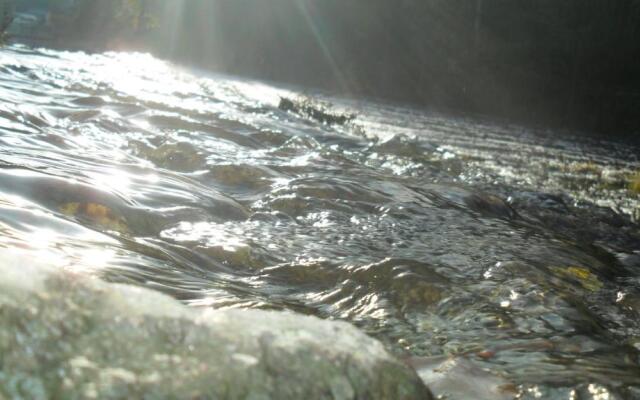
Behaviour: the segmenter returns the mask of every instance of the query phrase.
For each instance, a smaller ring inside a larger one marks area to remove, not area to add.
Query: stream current
[[[298,99],[302,93],[266,84],[187,70],[141,53],[85,54],[12,45],[0,50],[0,248],[21,250],[36,260],[107,280],[154,288],[195,307],[275,309],[350,321],[403,358],[447,356],[467,359],[468,375],[494,377],[507,384],[503,389],[522,398],[586,399],[640,398],[640,158],[640,149],[629,144],[442,116],[376,102],[330,99],[329,112],[357,117],[336,125],[279,107],[282,98]],[[313,95],[311,99],[319,104],[329,99]]]

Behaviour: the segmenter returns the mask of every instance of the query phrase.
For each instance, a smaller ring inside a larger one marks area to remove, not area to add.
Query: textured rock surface
[[[327,398],[342,399],[430,399],[430,395],[414,371],[390,356],[380,344],[346,323],[332,322],[292,314],[261,311],[202,311],[188,308],[168,297],[149,290],[105,283],[95,279],[34,265],[30,260],[2,253],[0,289],[0,398],[78,398],[122,399],[126,398],[315,399]]]
[[[510,400],[515,399],[518,392],[516,386],[498,375],[489,372],[481,368],[481,366],[472,360],[463,356],[458,357],[436,356],[437,357],[417,358],[410,360],[420,376],[438,396],[443,396],[447,399],[502,400]]]

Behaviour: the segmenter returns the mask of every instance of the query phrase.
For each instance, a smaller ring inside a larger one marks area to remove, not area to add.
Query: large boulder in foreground
[[[33,265],[32,261],[0,254],[0,398],[130,399],[134,398],[247,399],[430,399],[431,395],[413,370],[389,355],[380,343],[363,334],[349,324],[286,313],[241,310],[203,311],[186,307],[169,297],[146,289],[107,283],[81,275]]]

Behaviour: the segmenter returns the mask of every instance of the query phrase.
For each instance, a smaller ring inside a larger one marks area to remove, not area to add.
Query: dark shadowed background
[[[301,85],[336,93],[397,101],[455,113],[479,115],[532,125],[593,131],[613,135],[632,137],[640,125],[640,53],[640,0],[538,0],[353,0],[233,0],[121,0],[108,2],[97,0],[64,1],[20,0],[17,8],[23,11],[40,7],[47,15],[47,23],[61,44],[90,47],[131,48],[147,50],[164,57],[226,73]]]

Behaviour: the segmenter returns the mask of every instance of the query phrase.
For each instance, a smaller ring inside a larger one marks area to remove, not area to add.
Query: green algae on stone
[[[270,186],[272,182],[270,175],[266,169],[258,166],[254,166],[246,164],[242,165],[234,164],[228,164],[226,165],[215,165],[210,167],[210,174],[214,180],[220,184],[233,187],[246,187],[254,189],[263,189]]]
[[[60,206],[59,211],[63,213],[64,215],[85,220],[102,228],[125,234],[130,232],[125,219],[110,208],[101,204],[91,202],[87,203],[69,202]]]
[[[636,194],[640,194],[640,171],[633,176],[631,178],[629,182],[629,189],[632,193]]]
[[[181,172],[192,172],[204,168],[206,163],[206,159],[198,149],[193,144],[186,142],[179,142],[177,143],[166,143],[150,151],[146,156],[159,167]]]
[[[583,288],[593,292],[600,290],[603,286],[602,282],[598,278],[595,274],[594,274],[588,269],[583,267],[575,266],[570,266],[566,267],[556,267],[552,268],[555,273],[565,278],[571,279],[577,281]]]
[[[194,250],[211,258],[230,266],[256,269],[266,267],[265,263],[254,253],[256,253],[249,244],[239,242],[235,244],[229,245],[197,246]]]
[[[585,174],[596,175],[598,176],[602,174],[602,167],[594,162],[589,160],[589,161],[578,162],[567,165],[566,170],[569,172],[580,174]]]

